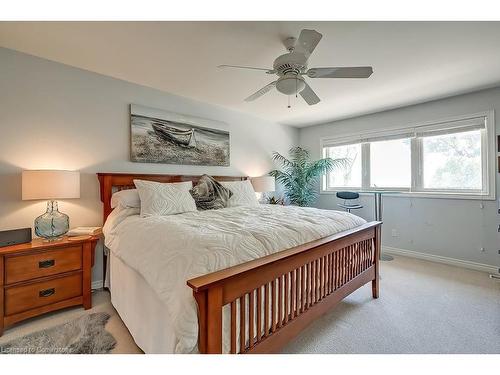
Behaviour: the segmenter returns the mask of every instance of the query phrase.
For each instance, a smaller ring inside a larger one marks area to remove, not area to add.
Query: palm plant
[[[281,164],[282,170],[272,170],[269,174],[275,178],[285,189],[285,195],[291,204],[299,206],[309,206],[313,204],[317,196],[316,184],[321,176],[339,167],[343,167],[348,163],[348,159],[338,159],[326,158],[315,161],[310,161],[310,156],[309,151],[300,147],[294,147],[289,150],[289,159],[277,152],[273,152],[273,160]]]

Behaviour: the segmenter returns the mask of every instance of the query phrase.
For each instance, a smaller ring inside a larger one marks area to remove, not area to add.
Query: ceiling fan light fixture
[[[251,102],[261,97],[270,91],[275,88],[281,93],[288,96],[288,100],[293,95],[297,96],[300,95],[308,105],[317,105],[321,100],[302,76],[313,79],[324,78],[369,78],[373,72],[372,66],[336,67],[308,68],[308,59],[322,38],[322,34],[314,30],[303,29],[300,34],[298,39],[291,37],[284,40],[284,44],[288,52],[279,56],[274,60],[273,69],[251,67],[236,65],[220,65],[219,68],[234,68],[241,69],[260,70],[264,71],[268,74],[274,74],[278,76],[276,80],[269,83],[265,86],[245,99],[246,102]]]
[[[305,87],[305,83],[303,79],[298,76],[283,76],[285,77],[280,77],[276,83],[276,87],[278,91],[286,95],[294,95],[301,92]]]

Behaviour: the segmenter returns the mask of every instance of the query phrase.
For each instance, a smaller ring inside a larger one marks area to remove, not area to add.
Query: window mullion
[[[362,189],[369,189],[370,187],[370,143],[364,143],[361,145],[362,161]]]
[[[423,186],[423,180],[422,176],[423,168],[422,139],[417,137],[411,139],[411,191],[421,191]]]

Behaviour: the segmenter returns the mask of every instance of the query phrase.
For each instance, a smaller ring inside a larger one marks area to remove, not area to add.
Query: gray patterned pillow
[[[195,201],[198,210],[202,210],[219,209],[227,207],[227,203],[232,195],[232,191],[223,186],[213,178],[207,175],[203,175],[198,182],[190,191],[191,195]]]

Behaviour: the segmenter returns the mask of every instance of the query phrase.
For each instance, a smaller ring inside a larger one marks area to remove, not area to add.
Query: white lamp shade
[[[271,192],[275,191],[275,178],[271,176],[263,176],[259,177],[251,178],[251,182],[254,188],[255,192]]]
[[[80,198],[80,175],[78,171],[43,170],[26,170],[22,172],[22,200],[32,200],[39,199],[50,200],[61,199]]]

